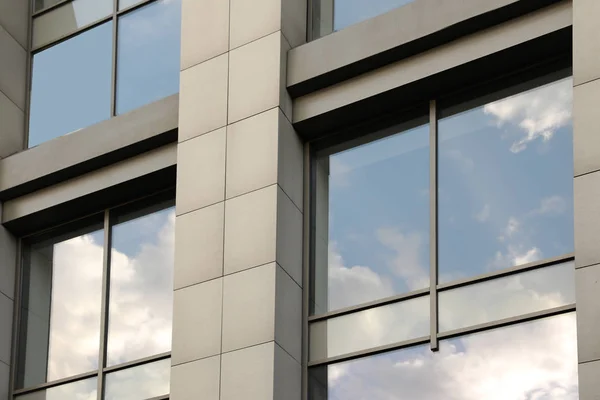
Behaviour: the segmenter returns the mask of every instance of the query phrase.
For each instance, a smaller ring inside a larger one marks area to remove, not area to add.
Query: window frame
[[[352,127],[333,132],[327,136],[308,142],[305,148],[305,191],[309,192],[304,201],[309,211],[305,216],[305,262],[303,304],[303,343],[304,349],[303,392],[307,398],[309,391],[308,371],[311,367],[324,366],[409,347],[428,344],[433,352],[440,350],[438,341],[553,316],[575,312],[577,307],[574,303],[443,332],[439,331],[439,314],[438,293],[462,287],[574,261],[574,252],[521,265],[481,274],[440,284],[438,280],[438,217],[439,213],[438,196],[438,121],[443,118],[497,100],[554,82],[572,75],[572,68],[561,64],[541,63],[527,70],[513,71],[492,81],[478,82],[458,92],[440,94],[426,104],[419,104],[391,115],[381,116]],[[429,251],[430,261],[430,287],[400,294],[320,314],[310,315],[310,302],[313,297],[316,238],[317,181],[316,164],[320,155],[336,153],[395,133],[406,131],[413,125],[415,117],[423,114],[428,109],[429,137],[430,153],[429,157],[430,181],[429,191],[430,213]],[[424,296],[430,296],[430,334],[419,338],[400,341],[388,345],[366,349],[338,356],[314,360],[309,360],[309,328],[312,323]],[[404,123],[406,128],[401,131],[389,127]]]
[[[75,1],[77,0],[62,0],[50,6],[34,12],[35,0],[30,0],[30,6],[31,8],[29,24],[28,35],[27,74],[27,80],[25,124],[24,149],[29,149],[29,133],[32,85],[33,79],[33,59],[34,55],[89,30],[93,29],[107,22],[112,21],[112,34],[111,91],[110,114],[108,120],[118,116],[116,108],[117,85],[118,27],[119,19],[123,16],[160,0],[140,0],[140,2],[130,6],[119,9],[119,0],[113,0],[113,6],[112,13],[93,22],[81,27],[46,44],[33,48],[33,40],[34,20],[38,17]]]
[[[85,216],[36,232],[21,236],[18,240],[17,246],[18,262],[17,268],[15,302],[13,321],[13,350],[12,359],[16,361],[11,367],[9,399],[14,399],[20,396],[38,392],[63,385],[80,381],[91,378],[97,378],[97,400],[104,400],[107,374],[141,366],[171,358],[171,351],[160,353],[112,366],[107,366],[107,359],[109,324],[110,281],[110,260],[112,249],[112,230],[119,216],[160,205],[166,205],[157,210],[141,214],[136,219],[170,207],[175,207],[175,192],[173,188],[168,188],[140,198],[114,205]],[[22,324],[23,280],[24,262],[26,258],[27,241],[33,239],[50,235],[64,227],[79,227],[79,223],[85,223],[96,218],[103,227],[103,255],[102,266],[103,270],[100,324],[100,333],[98,369],[68,377],[16,390],[18,374],[23,349],[21,349]],[[153,397],[147,400],[165,400],[170,398],[170,393]]]

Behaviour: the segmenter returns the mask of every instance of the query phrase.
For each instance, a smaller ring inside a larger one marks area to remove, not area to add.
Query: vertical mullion
[[[313,218],[312,210],[315,206],[311,199],[316,187],[312,178],[312,163],[310,145],[307,141],[304,145],[304,154],[303,213],[303,288],[302,295],[303,299],[302,316],[303,320],[302,327],[302,377],[301,400],[308,400],[308,375],[309,343],[308,336],[309,330],[308,321],[310,305],[311,276],[310,272],[313,261],[312,253],[314,248],[313,242],[314,234],[313,229],[315,221]]]
[[[430,151],[430,346],[432,351],[437,351],[439,347],[437,335],[438,333],[438,296],[437,290],[438,278],[438,245],[437,241],[438,237],[437,230],[438,226],[437,219],[437,201],[438,193],[437,188],[438,168],[437,161],[438,131],[436,101],[432,100],[429,107],[430,129],[429,143]]]
[[[103,371],[106,365],[106,348],[108,332],[108,307],[110,296],[110,271],[111,241],[112,239],[110,219],[110,212],[106,209],[104,216],[104,238],[103,261],[102,295],[101,306],[100,346],[99,350],[97,394],[99,400],[103,398],[104,390],[104,375]]]
[[[117,50],[118,42],[117,38],[118,34],[118,18],[117,14],[118,10],[118,0],[113,0],[113,15],[112,19],[113,25],[112,50],[113,50],[112,59],[111,84],[111,108],[110,115],[112,119],[116,114],[116,99],[117,69]]]

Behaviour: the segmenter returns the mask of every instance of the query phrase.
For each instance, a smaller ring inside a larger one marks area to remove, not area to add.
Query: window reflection
[[[406,4],[413,2],[415,0],[371,0],[367,1],[361,0],[320,0],[325,2],[334,1],[334,30],[336,31],[387,12]]]
[[[58,3],[59,2],[63,0],[35,0],[34,5],[34,11],[38,11],[42,9],[46,8]]]
[[[112,22],[108,22],[34,55],[33,62],[29,134],[29,148],[41,143],[99,122],[110,117],[111,89],[112,31]]]
[[[173,285],[172,280],[174,256],[174,230],[175,216],[173,202],[169,201],[147,209],[128,212],[117,217],[112,230],[112,244],[109,313],[108,351],[107,355],[108,365],[114,365],[170,351],[171,347],[172,305]]]
[[[493,321],[575,303],[575,291],[574,264],[570,262],[523,273],[467,286],[439,293],[439,328],[442,332]]]
[[[310,360],[314,361],[345,354],[391,344],[406,340],[413,339],[429,335],[429,312],[430,308],[429,295],[418,298],[404,301],[326,320],[310,324]]]
[[[50,43],[64,36],[111,14],[113,10],[113,0],[75,0],[57,8],[35,18],[33,22],[33,36],[32,43],[34,49]],[[90,42],[89,46],[94,46]]]
[[[164,395],[169,394],[171,362],[170,359],[146,364],[136,367],[126,369],[116,372],[107,374],[106,379],[105,400],[142,400]]]
[[[65,400],[69,399],[86,400],[93,400],[97,399],[97,379],[96,377],[88,379],[74,382],[27,394],[15,397],[16,400]]]
[[[315,250],[316,250],[312,289],[311,312],[317,314],[401,293],[429,287],[429,130],[427,124],[380,140],[333,155],[320,157],[316,163],[317,189]]]
[[[180,56],[180,42],[181,0],[159,0],[125,15],[119,19],[117,79],[117,114],[121,114],[175,93],[179,92]]]
[[[26,245],[23,270],[23,296],[21,312],[21,348],[17,387],[26,387],[91,371],[98,369],[102,288],[103,254],[103,237],[102,222],[51,236],[47,236]]]
[[[309,395],[311,400],[339,399],[348,400],[364,400],[412,399],[431,400],[447,399],[466,400],[518,400],[525,399],[574,400],[578,397],[576,325],[575,315],[571,313],[440,342],[440,352],[431,352],[428,346],[420,346],[309,370]]]
[[[572,79],[568,78],[439,120],[439,265],[440,281],[444,282],[573,252],[573,232]]]

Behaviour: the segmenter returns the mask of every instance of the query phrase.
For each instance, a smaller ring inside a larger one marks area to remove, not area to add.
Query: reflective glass
[[[21,350],[17,378],[17,387],[29,387],[46,382],[73,376],[98,369],[102,291],[103,257],[104,236],[101,221],[96,224],[58,234],[49,234],[40,240],[27,245],[24,253],[21,334]]]
[[[385,345],[429,335],[430,331],[429,317],[430,305],[429,296],[419,297],[393,304],[370,309],[310,324],[309,330],[310,350],[310,361],[318,360]]]
[[[129,13],[119,18],[117,73],[117,96],[116,100],[117,114],[121,114],[173,94],[179,92],[180,55],[181,0],[159,0]]]
[[[50,43],[83,27],[101,19],[109,15],[113,12],[113,0],[74,0],[55,9],[45,13],[33,19],[33,35],[32,44],[34,49]],[[94,44],[88,43],[89,48]]]
[[[568,78],[508,97],[439,120],[439,264],[440,282],[446,282],[573,252],[573,186],[572,79]]]
[[[34,55],[33,60],[29,134],[29,148],[57,137],[97,123],[110,117],[111,92],[112,22],[108,22]]]
[[[348,400],[441,400],[578,400],[577,343],[575,313],[558,316],[470,335],[440,342],[440,352],[432,352],[428,346],[420,346],[322,367],[309,369],[309,400],[339,399]]]
[[[129,213],[117,217],[112,230],[112,239],[108,342],[107,361],[108,365],[114,365],[170,351],[171,347],[174,245],[175,212],[171,201],[150,208]]]
[[[336,31],[344,28],[348,26],[374,17],[406,4],[413,2],[414,0],[334,0],[334,30]],[[323,1],[332,1],[330,0],[320,0]]]
[[[118,6],[119,10],[121,10],[134,5],[141,3],[144,0],[117,0],[119,1]]]
[[[574,264],[570,262],[522,273],[515,275],[483,282],[439,293],[439,328],[441,332],[470,326],[575,303],[575,291]]]
[[[311,298],[311,313],[318,314],[406,292],[429,287],[429,125],[425,125],[329,156],[321,156],[315,165],[317,202],[316,211],[315,260]]]
[[[95,400],[97,397],[97,379],[96,377],[79,381],[50,388],[15,397],[16,400]]]
[[[170,382],[171,359],[166,359],[160,361],[122,370],[112,373],[106,374],[105,400],[142,400],[152,398],[169,394]]]

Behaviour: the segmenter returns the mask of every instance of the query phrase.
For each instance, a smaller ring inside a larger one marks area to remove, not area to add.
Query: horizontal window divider
[[[66,4],[73,2],[75,0],[62,0],[62,1],[39,10],[32,13],[32,17],[34,18],[58,8]]]
[[[92,371],[61,379],[49,382],[26,388],[14,390],[13,394],[14,396],[26,394],[43,390],[48,389],[65,384],[72,383],[90,378],[94,378],[98,376],[98,370]]]
[[[34,54],[40,52],[60,43],[65,41],[85,31],[90,30],[109,21],[113,20],[113,14],[108,15],[98,20],[79,28],[74,31],[64,35],[46,44],[36,47],[32,48],[31,53]]]
[[[132,5],[120,10],[117,9],[117,13],[116,11],[117,16],[120,16],[134,10],[142,7],[150,3],[157,1],[158,0],[143,0],[143,1],[137,4]]]
[[[507,318],[485,323],[462,328],[444,332],[438,334],[438,339],[442,340],[467,335],[484,331],[508,326],[526,322],[576,311],[576,303],[566,305],[535,312]]]
[[[394,343],[392,344],[371,348],[324,359],[308,362],[308,368],[312,367],[321,366],[353,360],[359,358],[376,355],[378,354],[413,346],[428,344],[432,336],[429,335]]]
[[[574,260],[574,253],[569,253],[563,255],[529,263],[483,274],[470,278],[463,279],[441,284],[437,286],[438,291],[445,291],[469,285],[499,278],[513,275],[528,271],[537,269]]]
[[[308,319],[310,323],[330,319],[337,317],[362,311],[381,306],[393,304],[405,300],[421,297],[430,294],[430,288],[426,288],[417,290],[372,301],[354,306],[343,308],[339,310],[333,311],[323,314],[310,316]]]
[[[104,368],[103,371],[105,373],[109,373],[140,366],[154,362],[163,360],[167,359],[171,357],[171,351],[139,359],[133,361]]]

